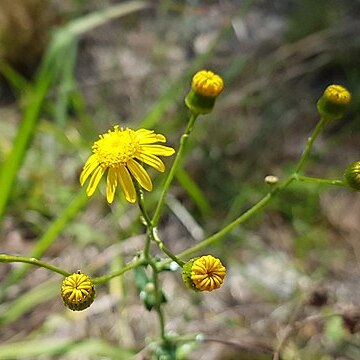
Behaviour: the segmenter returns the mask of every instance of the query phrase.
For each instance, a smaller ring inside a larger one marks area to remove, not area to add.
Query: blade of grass
[[[211,207],[206,197],[197,184],[193,181],[189,175],[182,167],[177,170],[176,177],[181,185],[187,192],[196,205],[203,215],[211,213]]]
[[[52,279],[42,283],[23,294],[19,296],[6,305],[3,306],[0,316],[0,325],[4,326],[16,320],[38,305],[48,301],[58,295],[60,286],[60,282],[56,282]]]
[[[64,61],[62,69],[62,75],[60,81],[60,85],[58,89],[58,95],[55,107],[55,112],[54,114],[56,123],[61,127],[65,125],[67,113],[69,106],[70,96],[71,92],[75,89],[75,84],[74,73],[77,56],[77,41],[71,41],[67,48],[67,55]]]
[[[14,181],[21,164],[25,156],[27,148],[29,144],[35,128],[46,93],[51,82],[52,76],[46,72],[41,75],[33,92],[27,96],[28,104],[25,110],[24,116],[21,122],[19,129],[15,138],[12,150],[3,163],[0,170],[0,221],[2,220]]]
[[[2,165],[0,171],[0,223],[4,214],[17,173],[21,165],[34,132],[46,94],[54,80],[59,77],[63,68],[63,63],[64,55],[80,35],[115,18],[149,7],[151,5],[142,1],[131,1],[126,3],[115,5],[101,11],[87,15],[79,19],[74,20],[64,27],[55,32],[53,39],[44,57],[32,92],[28,95],[26,108],[17,134],[15,138],[13,148]]]
[[[69,359],[76,359],[85,355],[92,356],[106,356],[107,358],[129,360],[134,358],[135,353],[129,350],[116,347],[102,340],[92,338],[81,341],[77,339],[68,339],[62,340],[58,338],[46,338],[48,339],[32,340],[19,342],[0,345],[0,359],[8,360],[13,358],[20,359],[29,359],[29,357],[67,355]]]
[[[31,87],[31,83],[26,79],[9,64],[2,61],[0,61],[0,73],[7,81],[12,87],[16,89],[17,92],[24,92],[28,91]]]
[[[88,198],[82,188],[77,195],[73,199],[70,203],[53,223],[49,227],[47,230],[36,243],[29,256],[29,257],[40,258],[46,251],[59,235],[70,221],[77,215],[87,202]],[[31,265],[23,265],[15,269],[9,276],[6,280],[2,282],[2,286],[3,290],[0,294],[0,299],[6,295],[7,287],[15,283],[20,279],[24,277],[27,272],[31,267]]]

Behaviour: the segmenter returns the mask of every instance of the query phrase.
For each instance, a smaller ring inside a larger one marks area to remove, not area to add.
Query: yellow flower
[[[222,91],[224,87],[224,83],[222,78],[216,74],[211,71],[205,70],[201,70],[194,75],[192,79],[192,90],[196,93],[203,96],[208,97],[217,97]]]
[[[91,305],[95,298],[95,290],[91,280],[88,276],[79,271],[67,277],[63,281],[61,289],[61,295],[65,305],[70,309],[74,311],[79,311],[85,309]]]
[[[136,192],[133,181],[135,179],[142,187],[148,191],[152,191],[152,182],[148,174],[141,163],[144,163],[163,173],[165,169],[164,163],[157,156],[169,156],[173,155],[175,151],[173,148],[157,144],[166,142],[166,137],[153,131],[142,129],[136,130],[120,128],[116,125],[113,130],[109,130],[106,134],[100,135],[100,139],[93,144],[93,153],[88,159],[84,167],[80,176],[80,182],[82,186],[91,174],[90,180],[86,190],[88,196],[92,196],[105,172],[107,171],[106,199],[110,205],[113,201],[116,188],[119,184],[123,192],[127,201],[133,203],[137,200]]]
[[[191,260],[186,263],[183,268],[182,277],[185,285],[192,289],[196,291],[211,291],[220,288],[226,275],[226,268],[222,264],[220,260],[210,255],[206,255]]]

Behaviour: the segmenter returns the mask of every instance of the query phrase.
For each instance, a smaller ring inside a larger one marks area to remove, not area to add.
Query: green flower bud
[[[343,117],[351,101],[351,93],[344,87],[340,85],[329,85],[325,90],[322,96],[317,103],[317,108],[320,114],[330,120],[334,120],[339,119]]]
[[[356,191],[360,191],[360,161],[358,161],[353,163],[347,167],[344,174],[344,178],[349,187]]]

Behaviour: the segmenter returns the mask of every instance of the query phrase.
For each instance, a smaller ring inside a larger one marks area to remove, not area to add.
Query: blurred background
[[[270,189],[262,180],[269,174],[283,178],[291,173],[308,137],[318,120],[316,102],[328,84],[339,83],[353,92],[352,108],[344,119],[329,124],[316,142],[306,173],[310,176],[341,179],[346,165],[360,159],[360,66],[360,2],[356,0],[274,0],[186,0],[131,1],[89,0],[0,0],[0,160],[4,170],[16,146],[24,148],[8,198],[3,201],[0,253],[37,257],[72,272],[79,269],[93,276],[100,276],[120,267],[143,248],[144,234],[137,207],[126,203],[122,195],[110,208],[100,192],[87,201],[82,196],[78,180],[79,174],[95,140],[114,125],[151,128],[166,135],[171,146],[176,148],[189,115],[183,101],[190,87],[191,76],[199,69],[210,69],[223,76],[226,86],[211,114],[198,119],[189,143],[183,169],[177,174],[159,230],[161,238],[172,251],[178,253],[218,230],[254,204]],[[193,294],[182,285],[180,273],[162,273],[161,279],[168,302],[165,306],[166,330],[174,334],[201,335],[201,341],[187,343],[178,350],[177,359],[271,359],[281,339],[286,338],[281,349],[283,359],[360,359],[359,263],[360,201],[358,194],[341,188],[295,183],[274,199],[267,208],[207,251],[221,258],[229,271],[224,285],[217,293]],[[41,268],[31,268],[14,263],[0,265],[0,359],[149,359],[149,339],[154,338],[158,328],[156,314],[146,310],[142,304],[131,272],[97,288],[97,299],[89,309],[80,313],[71,312],[63,306],[59,293],[62,277]],[[155,190],[145,198],[149,211],[153,211],[165,176],[151,171]],[[15,135],[25,125],[27,137],[22,143]]]

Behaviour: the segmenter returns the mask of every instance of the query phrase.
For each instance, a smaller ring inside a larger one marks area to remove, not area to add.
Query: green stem
[[[327,179],[311,177],[306,176],[302,176],[295,174],[294,173],[295,180],[303,182],[314,183],[321,185],[330,185],[346,187],[346,185],[342,180],[334,179]]]
[[[205,248],[219,240],[238,226],[256,214],[268,204],[275,194],[283,190],[295,180],[317,182],[317,183],[335,185],[344,185],[340,180],[331,180],[312,178],[304,176],[299,176],[298,173],[303,169],[312,149],[314,142],[327,122],[327,118],[322,117],[309,137],[305,148],[296,166],[294,173],[281,183],[276,186],[258,202],[232,222],[216,233],[192,247],[177,255],[180,257],[186,257],[196,252]]]
[[[139,184],[135,181],[134,181],[139,207],[146,225],[147,229],[147,237],[144,249],[143,258],[143,264],[149,264],[152,269],[152,279],[156,296],[156,304],[154,307],[158,315],[159,321],[160,332],[160,336],[162,340],[166,340],[165,329],[165,324],[164,315],[161,308],[162,300],[162,293],[159,286],[158,275],[159,271],[156,265],[156,263],[150,255],[150,245],[151,241],[155,241],[159,245],[160,249],[164,251],[169,257],[179,263],[180,260],[166,248],[156,234],[156,230],[148,213],[145,208],[143,192]]]
[[[58,217],[49,227],[46,231],[37,241],[34,247],[31,252],[30,257],[33,258],[40,258],[54,241],[61,232],[66,226],[80,211],[85,205],[88,201],[88,198],[82,188],[78,193],[72,200],[70,203]],[[28,270],[28,266],[24,266],[14,270],[9,276],[5,283],[8,286],[16,282],[25,275]]]
[[[153,238],[152,234],[153,232],[153,227],[151,219],[145,207],[144,200],[143,192],[136,180],[134,180],[135,189],[137,194],[137,200],[139,207],[141,213],[145,222],[147,229],[147,234],[146,241],[143,254],[144,254],[144,257],[147,261],[150,257],[150,247],[151,241]]]
[[[169,189],[184,154],[184,150],[188,140],[189,136],[192,131],[195,122],[199,114],[192,113],[189,120],[187,127],[184,133],[181,137],[180,144],[177,154],[168,175],[166,180],[154,215],[151,223],[155,226],[157,226],[160,217],[162,212]]]
[[[152,268],[152,279],[154,286],[156,297],[156,304],[154,307],[158,315],[160,331],[160,336],[162,340],[166,340],[165,327],[165,321],[163,312],[161,307],[162,301],[162,293],[160,290],[158,278],[158,269],[155,262],[154,261],[150,261],[149,263]]]
[[[295,174],[300,172],[303,168],[309,156],[312,149],[313,144],[315,140],[318,136],[326,123],[327,123],[328,119],[322,116],[320,120],[317,124],[311,135],[308,139],[306,146],[299,160],[295,169]]]
[[[177,258],[165,245],[158,236],[156,228],[153,224],[153,222],[150,217],[145,207],[144,202],[143,192],[137,182],[135,182],[135,187],[137,194],[138,201],[139,207],[146,224],[148,234],[145,245],[144,250],[144,258],[148,260],[150,258],[149,254],[150,244],[153,240],[163,252],[170,258],[174,261],[181,267],[183,268],[184,262]]]
[[[144,264],[145,262],[143,258],[139,258],[139,259],[133,261],[126,265],[120,269],[110,274],[105,275],[100,277],[93,278],[92,280],[94,284],[101,284],[107,282],[112,279],[116,277],[120,276],[126,272]]]
[[[71,275],[72,274],[62,269],[47,263],[39,260],[35,258],[30,258],[26,257],[9,255],[5,254],[0,254],[0,262],[6,263],[17,262],[25,263],[45,268],[49,270],[60,274],[66,277],[67,276]]]
[[[257,213],[267,205],[274,196],[276,194],[280,191],[284,190],[291,182],[295,180],[295,178],[293,175],[288,177],[285,181],[280,184],[267,194],[258,202],[245,212],[218,232],[207,238],[190,248],[177,255],[179,258],[187,257],[203,249],[216,242],[230,232],[235,228],[246,221]]]

